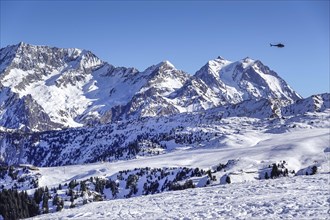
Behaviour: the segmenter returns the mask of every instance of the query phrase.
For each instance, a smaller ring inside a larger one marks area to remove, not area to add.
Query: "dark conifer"
[[[265,174],[265,179],[269,179],[269,176],[267,171]]]
[[[226,183],[230,184],[231,182],[230,176],[227,176],[226,179]]]
[[[271,176],[272,179],[278,177],[279,175],[279,173],[278,166],[274,163],[272,167]]]
[[[317,173],[317,166],[313,166],[312,168],[312,172],[311,175],[313,175]]]
[[[43,212],[44,213],[48,213],[49,212],[48,199],[49,201],[48,193],[45,192],[43,196],[42,206]]]

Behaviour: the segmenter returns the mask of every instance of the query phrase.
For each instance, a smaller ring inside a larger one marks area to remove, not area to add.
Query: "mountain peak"
[[[19,49],[22,48],[20,49],[25,48],[34,48],[43,47],[48,48],[48,46],[35,45],[31,44],[30,44],[22,41],[18,43],[17,46]]]
[[[219,55],[216,59],[210,60],[208,61],[206,65],[210,68],[214,68],[218,69],[213,71],[218,71],[219,68],[223,68],[222,67],[231,63],[231,61],[229,61],[220,56]]]
[[[22,41],[18,43],[19,48],[20,47],[28,45],[24,42]]]
[[[220,60],[227,60],[225,59],[221,56],[219,56],[215,59]]]
[[[247,56],[248,57],[246,57],[238,62],[242,64],[243,68],[246,68],[254,64],[256,60],[253,59]]]
[[[156,65],[157,69],[158,68],[163,66],[168,67],[172,69],[176,69],[174,65],[170,62],[167,60],[165,60],[161,62]]]

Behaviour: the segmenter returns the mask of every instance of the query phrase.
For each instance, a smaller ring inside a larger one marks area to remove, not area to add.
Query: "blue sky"
[[[153,1],[5,1],[1,0],[1,10],[0,43],[1,47],[22,42],[38,45],[47,45],[66,48],[73,47],[90,50],[102,59],[116,66],[135,67],[142,71],[147,67],[165,60],[172,62],[177,68],[193,74],[209,60],[215,58],[220,55],[229,60],[235,61],[248,57],[260,60],[280,75],[294,89],[304,97],[319,93],[329,92],[329,1]],[[281,49],[270,47],[269,43],[283,42],[287,47]]]

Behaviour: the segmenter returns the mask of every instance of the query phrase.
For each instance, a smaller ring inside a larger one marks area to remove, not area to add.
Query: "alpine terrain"
[[[248,57],[237,61],[229,61],[220,56],[208,62],[193,75],[177,69],[168,61],[163,61],[142,71],[132,67],[116,67],[101,60],[90,51],[73,48],[67,49],[45,46],[37,46],[21,43],[0,49],[0,219],[13,219],[33,217],[39,219],[73,218],[77,219],[114,218],[134,219],[185,218],[194,219],[217,218],[255,219],[266,218],[304,218],[325,219],[329,217],[330,195],[329,183],[330,163],[330,93],[325,93],[303,98],[296,92],[275,72],[260,61]]]

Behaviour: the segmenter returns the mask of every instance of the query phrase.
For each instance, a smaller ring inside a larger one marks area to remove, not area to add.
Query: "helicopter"
[[[285,47],[285,45],[281,43],[276,44],[272,44],[270,43],[271,48],[273,46],[277,46],[275,47],[281,48]]]

